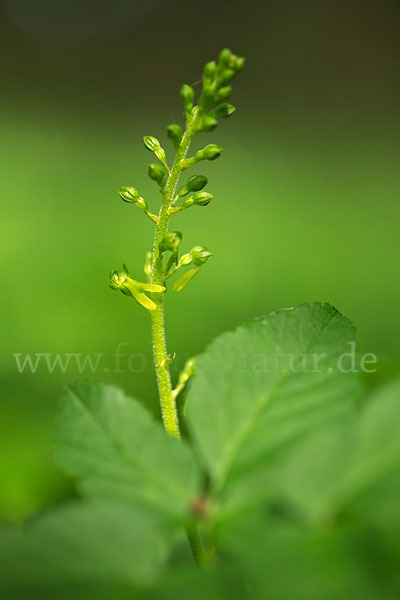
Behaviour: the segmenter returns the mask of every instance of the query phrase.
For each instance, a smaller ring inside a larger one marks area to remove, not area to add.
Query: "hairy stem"
[[[151,312],[153,348],[154,360],[157,378],[162,416],[164,425],[168,433],[176,437],[180,438],[180,431],[175,399],[172,389],[167,356],[167,350],[165,334],[164,311],[164,294],[157,294],[153,301],[158,305],[156,309]],[[155,232],[152,260],[152,283],[164,286],[164,277],[162,261],[162,256],[159,250],[159,245],[168,229],[169,215],[168,210],[172,203],[182,170],[181,161],[186,157],[190,144],[195,133],[195,127],[199,114],[188,118],[186,129],[176,153],[176,157],[163,192],[163,202],[158,217],[159,217]]]
[[[199,566],[203,565],[206,561],[206,551],[204,547],[203,542],[201,538],[197,524],[193,523],[186,525],[186,533],[187,537],[194,561]]]
[[[155,310],[151,311],[153,350],[160,400],[161,410],[164,426],[167,432],[180,439],[180,430],[176,404],[176,395],[173,393],[167,357],[168,357],[165,333],[164,310],[164,294],[157,294],[153,301],[158,305]],[[159,214],[159,218],[155,232],[152,257],[152,269],[151,282],[160,285],[164,285],[164,277],[162,261],[162,256],[159,250],[159,245],[168,229],[169,216],[168,209],[172,205],[176,189],[182,170],[181,162],[186,156],[195,131],[196,122],[200,115],[198,114],[188,119],[186,129],[176,153],[176,157],[163,192],[163,202]],[[186,531],[189,545],[196,564],[200,565],[204,562],[205,551],[197,525],[193,524],[186,526]]]

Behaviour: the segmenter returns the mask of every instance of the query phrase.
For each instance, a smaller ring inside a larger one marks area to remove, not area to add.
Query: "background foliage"
[[[210,164],[204,169],[216,198],[207,210],[175,218],[184,220],[186,245],[205,243],[216,255],[184,294],[166,302],[170,350],[178,352],[175,370],[219,333],[254,316],[303,301],[330,300],[357,324],[364,350],[378,354],[378,370],[370,384],[400,372],[398,347],[400,286],[396,266],[400,257],[398,234],[400,178],[398,168],[399,43],[397,33],[399,7],[391,1],[306,2],[213,2],[151,1],[77,2],[36,0],[34,11],[27,0],[2,0],[0,25],[2,82],[1,107],[2,234],[0,239],[4,289],[1,298],[0,519],[16,522],[70,492],[69,485],[50,459],[50,429],[62,385],[80,376],[77,369],[18,373],[13,353],[104,353],[97,378],[118,384],[157,412],[147,314],[107,289],[109,270],[124,259],[134,273],[140,271],[152,226],[117,198],[120,185],[134,185],[158,203],[157,194],[145,171],[149,157],[140,143],[142,134],[162,135],[166,124],[177,119],[180,103],[177,92],[182,81],[196,82],[203,64],[225,46],[247,57],[247,65],[232,99],[238,110],[227,127],[218,128],[218,142],[227,149],[217,165]],[[133,355],[134,374],[122,361],[122,373],[114,373],[116,346],[128,342],[123,351]]]

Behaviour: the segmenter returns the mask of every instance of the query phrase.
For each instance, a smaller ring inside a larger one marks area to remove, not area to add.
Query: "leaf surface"
[[[377,521],[386,514],[392,514],[392,526],[399,520],[400,510],[397,498],[400,488],[400,382],[393,383],[373,394],[357,415],[347,423],[314,435],[299,445],[279,475],[284,495],[295,503],[313,520],[325,518],[342,510],[353,502],[358,505],[357,511],[366,511],[366,506],[370,506],[370,514]]]
[[[80,486],[85,494],[138,503],[174,518],[183,519],[187,516],[190,504],[196,495],[199,483],[198,468],[190,450],[183,441],[176,440],[167,434],[138,402],[128,397],[117,387],[88,381],[82,381],[67,387],[63,397],[61,411],[55,427],[55,453],[57,462],[69,473],[80,478]]]
[[[149,515],[127,505],[100,501],[87,501],[67,505],[36,518],[23,533],[2,532],[0,536],[0,560],[1,586],[6,589],[26,589],[32,594],[42,586],[48,593],[52,589],[56,592],[59,586],[82,585],[108,585],[147,586],[158,580],[163,572],[167,547],[164,534]]]
[[[372,565],[365,562],[363,553],[366,543],[372,544],[377,540],[369,540],[365,532],[355,529],[337,528],[308,528],[286,519],[270,517],[258,511],[251,511],[227,521],[220,532],[227,553],[237,558],[239,568],[244,574],[253,599],[262,600],[269,598],[276,600],[336,600],[348,599],[355,600],[392,600],[393,596],[387,595],[381,584],[375,580]]]
[[[355,399],[361,394],[358,373],[341,372],[351,367],[342,356],[351,351],[356,332],[350,321],[330,305],[315,303],[273,313],[265,318],[251,322],[217,338],[197,360],[196,369],[188,397],[187,417],[192,434],[203,462],[211,474],[215,487],[220,489],[229,481],[236,480],[244,495],[252,494],[255,487],[263,487],[265,468],[280,451],[308,432],[325,426],[333,420],[345,418],[353,409]]]

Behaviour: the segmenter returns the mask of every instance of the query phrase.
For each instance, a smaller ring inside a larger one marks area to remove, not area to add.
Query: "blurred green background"
[[[159,203],[158,191],[145,172],[152,156],[143,149],[142,135],[156,135],[166,144],[165,125],[183,120],[178,90],[182,82],[196,83],[203,65],[226,46],[247,58],[246,68],[234,84],[233,101],[239,110],[213,133],[199,136],[196,147],[212,141],[226,148],[221,159],[191,172],[208,175],[215,199],[208,208],[197,208],[175,217],[172,227],[184,232],[184,250],[201,243],[214,251],[213,260],[181,295],[167,294],[167,327],[169,351],[176,351],[175,375],[187,357],[198,352],[217,334],[247,319],[304,301],[330,301],[356,323],[364,351],[378,354],[378,368],[373,383],[400,372],[399,196],[400,192],[399,147],[399,3],[389,0],[314,0],[199,2],[152,0],[35,0],[0,1],[1,141],[2,252],[0,454],[0,520],[17,522],[70,492],[70,485],[51,462],[51,425],[63,383],[85,376],[118,383],[157,412],[157,398],[152,367],[148,314],[127,298],[108,289],[108,272],[126,260],[134,276],[140,279],[145,252],[151,247],[152,226],[136,209],[119,201],[117,191],[121,185],[136,185],[154,209]],[[51,374],[43,361],[34,372],[18,372],[15,353],[24,355],[73,353],[102,355],[95,373],[87,367],[81,375],[73,359],[64,373],[57,365]],[[117,373],[114,354],[121,342],[121,366]]]

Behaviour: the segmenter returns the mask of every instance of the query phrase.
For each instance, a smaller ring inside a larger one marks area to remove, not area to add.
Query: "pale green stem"
[[[158,307],[151,312],[153,349],[155,366],[157,378],[163,422],[167,432],[176,437],[180,438],[180,431],[175,399],[172,389],[170,375],[167,360],[167,352],[165,336],[164,313],[164,294],[157,294],[153,298]],[[186,156],[192,139],[195,133],[195,126],[198,116],[188,118],[187,126],[180,145],[177,150],[176,157],[168,178],[163,194],[163,202],[159,214],[155,232],[152,261],[152,271],[151,282],[160,285],[164,285],[164,278],[162,260],[162,256],[159,250],[159,245],[167,231],[169,218],[168,210],[175,196],[176,189],[182,170],[181,162]]]
[[[189,544],[192,554],[194,560],[198,566],[202,565],[206,562],[207,558],[207,554],[201,537],[198,528],[197,524],[193,523],[186,525],[185,529]]]
[[[151,313],[153,348],[155,366],[159,391],[161,410],[164,426],[167,432],[180,439],[180,432],[178,416],[176,406],[176,398],[171,385],[165,334],[164,313],[164,294],[156,294],[153,299],[157,306]],[[158,216],[153,247],[151,282],[160,285],[164,285],[164,277],[162,261],[162,256],[159,250],[159,245],[168,229],[169,215],[168,210],[173,202],[177,185],[182,171],[181,161],[186,157],[190,144],[195,133],[195,126],[199,115],[188,119],[186,129],[179,147],[163,193],[163,202]],[[205,551],[196,523],[186,527],[187,538],[195,561],[200,566],[204,561]]]
[[[166,280],[173,276],[181,267],[176,265],[164,276],[164,280]]]

